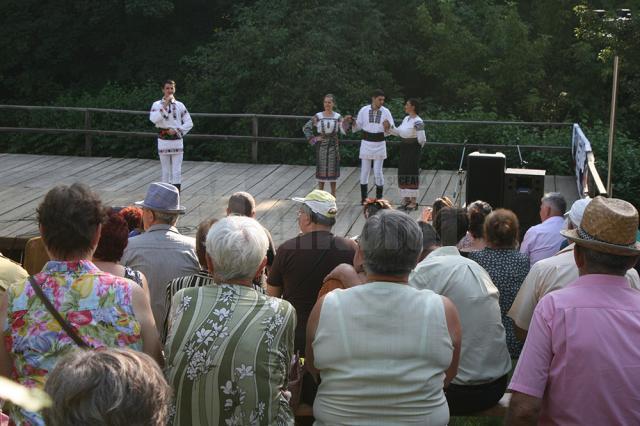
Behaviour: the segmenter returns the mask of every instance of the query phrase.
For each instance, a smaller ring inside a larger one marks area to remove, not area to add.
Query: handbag
[[[46,296],[43,291],[41,286],[35,280],[33,276],[29,276],[28,279],[35,293],[45,306],[49,312],[60,325],[69,337],[75,342],[77,346],[83,349],[90,349],[91,347],[78,335],[76,331],[60,314]]]
[[[302,381],[304,374],[304,369],[303,362],[299,355],[299,351],[293,355],[289,366],[288,383],[287,390],[290,394],[289,405],[294,413],[297,409],[299,404],[302,391]]]

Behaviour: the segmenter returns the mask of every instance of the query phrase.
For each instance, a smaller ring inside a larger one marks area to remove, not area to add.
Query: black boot
[[[366,184],[362,184],[360,185],[361,189],[361,202],[362,206],[364,204],[368,194],[368,185]]]
[[[181,191],[181,184],[173,184],[178,190],[180,194]]]
[[[383,186],[377,186],[376,184],[376,199],[381,199],[383,196]]]

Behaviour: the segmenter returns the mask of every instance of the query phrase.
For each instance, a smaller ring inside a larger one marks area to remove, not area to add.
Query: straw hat
[[[638,213],[633,205],[623,200],[612,198],[605,198],[600,196],[595,198],[586,206],[580,226],[576,229],[561,231],[562,235],[581,246],[598,251],[617,255],[628,256],[640,255],[640,243],[636,243],[636,234],[639,220]]]

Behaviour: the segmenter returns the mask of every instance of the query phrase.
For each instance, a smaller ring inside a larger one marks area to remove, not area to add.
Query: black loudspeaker
[[[481,200],[490,204],[494,209],[503,206],[504,183],[506,160],[505,154],[499,153],[491,154],[478,152],[474,152],[468,155],[467,160],[466,197],[466,203],[467,205],[476,200]]]
[[[520,225],[520,240],[530,227],[539,223],[540,201],[544,194],[545,170],[529,169],[517,169],[507,168],[505,174],[504,197],[504,208],[511,210],[517,215]]]

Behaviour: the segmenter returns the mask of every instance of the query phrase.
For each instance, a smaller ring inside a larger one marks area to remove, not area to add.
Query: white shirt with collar
[[[517,327],[524,330],[528,330],[536,306],[540,299],[549,292],[561,289],[578,279],[579,272],[575,262],[573,251],[575,244],[571,244],[555,255],[537,262],[531,269],[524,281],[508,313],[509,317],[513,319]],[[627,271],[626,277],[631,287],[640,290],[640,278],[636,270],[632,268]]]
[[[460,385],[477,385],[492,382],[507,374],[511,368],[511,361],[506,342],[505,330],[502,323],[499,302],[499,292],[486,271],[475,262],[462,256],[455,246],[446,246],[435,250],[419,263],[409,277],[409,285],[419,289],[429,289],[440,295],[448,297],[458,309],[463,332],[460,361],[457,375],[451,382]]]

